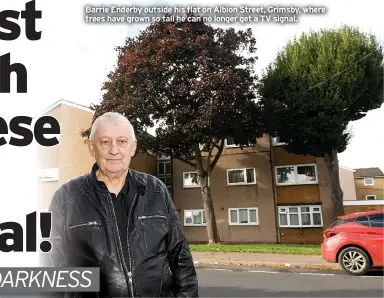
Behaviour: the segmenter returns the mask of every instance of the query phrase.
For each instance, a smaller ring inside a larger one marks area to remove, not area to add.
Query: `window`
[[[160,176],[159,178],[167,187],[169,191],[171,190],[172,186],[172,181],[170,176]]]
[[[184,172],[183,175],[183,187],[185,188],[189,188],[200,187],[200,181],[197,173],[196,171],[194,172]]]
[[[233,138],[229,137],[225,139],[225,147],[233,148],[240,147],[239,144],[236,144]],[[251,142],[248,142],[248,145],[244,145],[247,146],[251,146],[255,145]]]
[[[194,210],[184,210],[184,225],[187,226],[206,226],[206,222],[205,211],[204,209],[198,209]]]
[[[273,137],[273,145],[275,146],[284,145],[287,143],[279,136],[275,136],[277,137]]]
[[[229,225],[257,225],[259,224],[258,219],[258,208],[229,208]]]
[[[356,222],[362,225],[366,226],[370,226],[370,222],[369,221],[368,216],[359,216],[361,217],[357,217],[355,220],[355,222]]]
[[[233,138],[226,138],[225,141],[225,147],[238,147],[238,145],[236,145]]]
[[[195,188],[200,187],[200,179],[196,170],[191,172],[184,172],[183,175],[183,188]],[[208,177],[208,185],[210,185],[210,177]]]
[[[366,186],[370,186],[374,185],[374,179],[372,178],[364,178],[364,185]]]
[[[317,170],[315,164],[309,164],[307,165],[281,166],[275,167],[276,171],[275,170],[276,176],[276,185],[289,185],[312,184],[318,184],[317,177]]]
[[[167,186],[169,192],[172,194],[172,185],[171,166],[171,161],[169,160],[162,160],[157,162],[157,175],[160,180]]]
[[[376,200],[376,195],[366,195],[366,200]]]
[[[374,214],[369,216],[370,221],[371,225],[371,227],[376,227],[383,228],[384,226],[384,213],[380,213],[382,214]]]
[[[239,185],[256,184],[256,177],[255,168],[245,168],[241,169],[228,169],[227,172],[227,185]]]
[[[168,161],[158,161],[158,175],[171,175],[171,163],[168,159]]]
[[[59,173],[58,168],[50,168],[46,169],[40,169],[38,172],[38,181],[58,181],[58,177]]]
[[[323,225],[322,219],[321,206],[315,205],[309,205],[307,206],[282,206],[278,207],[279,223],[280,227],[291,227],[295,228],[300,227],[322,227]]]

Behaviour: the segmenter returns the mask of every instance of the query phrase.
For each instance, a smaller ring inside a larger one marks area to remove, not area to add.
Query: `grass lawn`
[[[291,254],[318,255],[321,255],[320,245],[311,245],[289,244],[228,244],[216,245],[194,244],[190,244],[189,246],[192,252],[236,252],[259,253],[268,253]]]

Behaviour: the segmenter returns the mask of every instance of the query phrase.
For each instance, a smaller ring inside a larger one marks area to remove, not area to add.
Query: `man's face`
[[[95,134],[93,142],[88,141],[89,149],[92,156],[95,157],[96,162],[103,173],[113,175],[118,175],[123,173],[128,170],[131,158],[135,153],[136,149],[136,141],[133,139],[127,124],[121,121],[110,120],[99,123]]]

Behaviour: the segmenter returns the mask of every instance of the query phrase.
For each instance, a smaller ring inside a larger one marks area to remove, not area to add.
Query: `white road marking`
[[[249,271],[247,272],[258,273],[281,273],[281,272],[267,271],[263,271],[259,270],[261,271],[251,270],[253,271]]]
[[[330,274],[316,273],[301,273],[299,274],[306,275],[313,275],[328,276],[335,276],[335,274]]]
[[[234,271],[231,269],[220,268],[216,268],[212,270],[221,271]]]

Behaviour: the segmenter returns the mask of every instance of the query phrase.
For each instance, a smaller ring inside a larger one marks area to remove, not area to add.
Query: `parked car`
[[[367,212],[360,212],[341,216],[328,228],[323,233],[324,240],[321,246],[322,257],[328,262],[337,263],[348,273],[352,275],[364,275],[374,267],[384,267],[384,211],[371,211]]]

